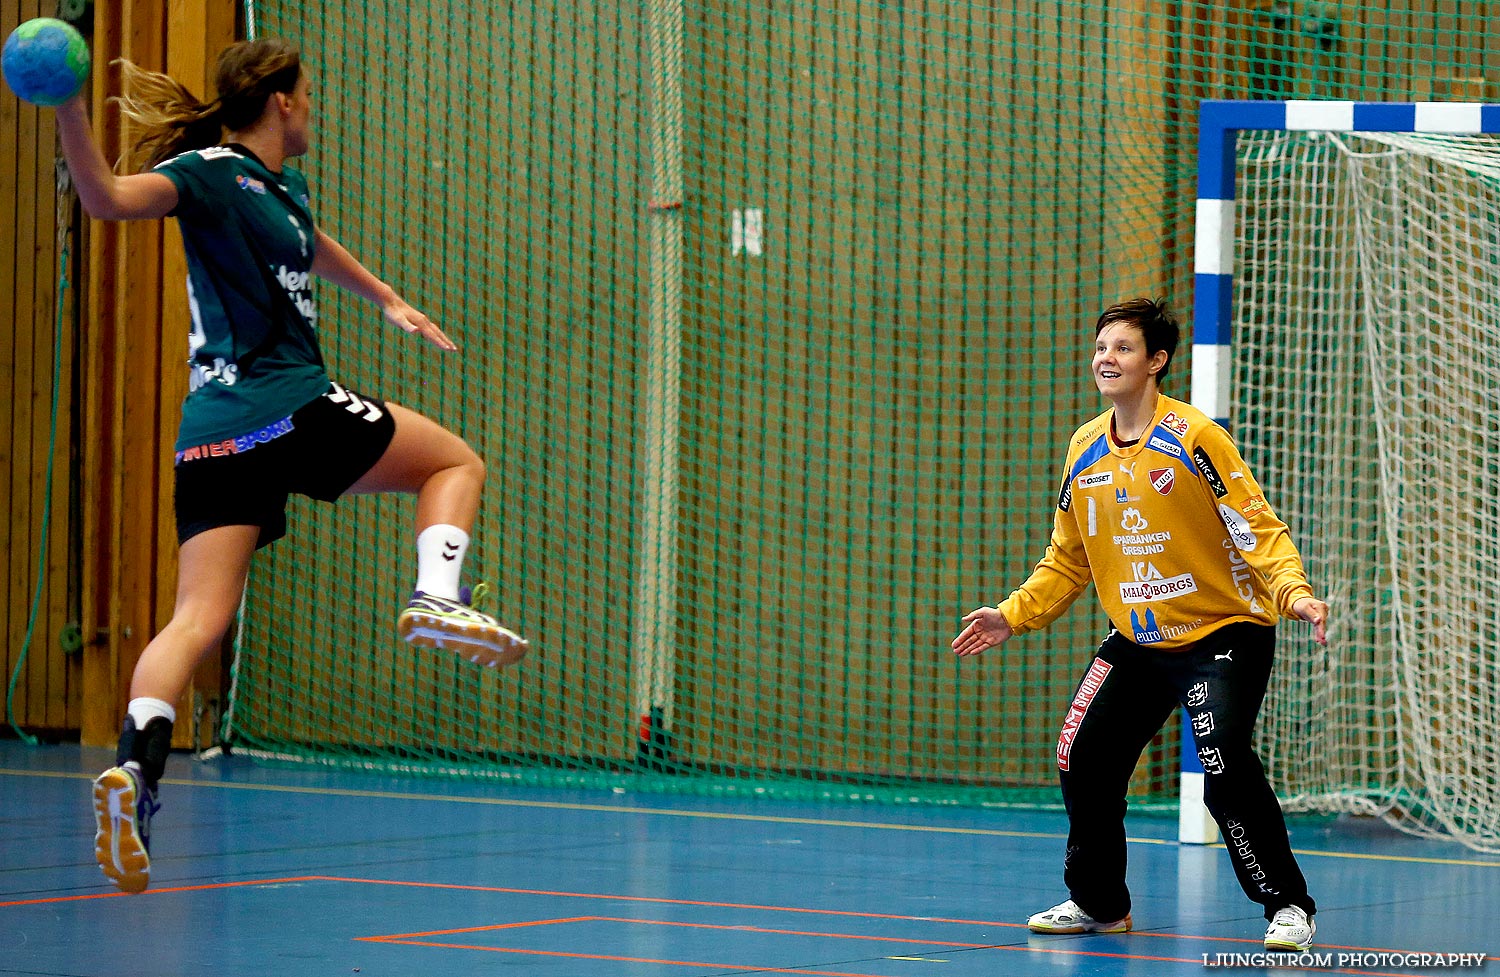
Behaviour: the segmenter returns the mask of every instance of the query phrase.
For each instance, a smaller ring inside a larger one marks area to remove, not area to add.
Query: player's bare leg
[[[512,664],[525,655],[529,645],[523,637],[472,606],[488,589],[482,584],[471,592],[459,585],[459,574],[478,507],[485,475],[483,462],[461,438],[429,419],[397,404],[387,403],[396,424],[393,439],[377,464],[350,489],[350,493],[400,492],[417,494],[418,578],[414,594],[397,619],[397,633],[410,644],[451,651],[479,665],[490,668]]]
[[[179,579],[173,618],[151,641],[139,659],[132,677],[130,704],[120,739],[116,765],[103,772],[93,783],[93,806],[96,824],[95,857],[103,873],[123,891],[137,894],[147,888],[150,878],[151,819],[160,809],[157,790],[172,740],[173,706],[186,690],[194,671],[209,653],[217,649],[239,604],[260,529],[255,526],[222,526],[197,534],[182,544],[179,553]]]

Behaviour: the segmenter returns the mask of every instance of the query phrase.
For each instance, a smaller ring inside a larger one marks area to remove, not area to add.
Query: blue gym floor
[[[1265,922],[1237,888],[1223,847],[1179,846],[1174,820],[1142,816],[1130,821],[1135,933],[1115,936],[1037,936],[1023,926],[1028,914],[1060,901],[1065,820],[1053,813],[805,804],[525,788],[260,765],[243,758],[172,757],[154,830],[152,889],[140,896],[120,895],[93,864],[89,780],[113,758],[104,750],[0,741],[0,974],[94,977],[217,975],[428,977],[497,973],[579,977],[702,977],[739,974],[934,977],[1197,974],[1219,954],[1257,954]],[[1277,973],[1417,974],[1475,972],[1419,967],[1420,958],[1366,956],[1339,964],[1339,954],[1488,952],[1491,968],[1500,949],[1500,856],[1479,855],[1456,844],[1417,840],[1361,819],[1293,819],[1292,841],[1319,905],[1317,951],[1335,958],[1327,969],[1276,969]]]

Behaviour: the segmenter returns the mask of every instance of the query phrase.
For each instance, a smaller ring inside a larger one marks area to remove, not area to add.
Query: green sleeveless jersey
[[[190,151],[159,164],[154,170],[173,181],[180,199],[170,215],[178,219],[186,252],[192,328],[189,341],[190,391],[184,402],[176,450],[244,435],[281,420],[330,389],[315,332],[316,314],[311,284],[315,234],[305,177],[290,167],[274,174],[247,149],[233,144]]]

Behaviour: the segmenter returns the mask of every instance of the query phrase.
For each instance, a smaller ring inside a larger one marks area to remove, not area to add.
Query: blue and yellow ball
[[[8,37],[0,54],[0,64],[6,82],[19,98],[30,103],[43,106],[56,106],[66,101],[79,91],[86,81],[91,63],[90,51],[87,43],[77,30],[63,21],[50,18],[37,18],[22,23]]]

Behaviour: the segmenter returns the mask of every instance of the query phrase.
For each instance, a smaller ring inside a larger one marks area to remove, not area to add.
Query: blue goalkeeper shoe
[[[528,641],[499,623],[494,617],[474,609],[473,602],[484,595],[488,588],[482,583],[471,595],[467,588],[462,588],[458,601],[416,591],[398,618],[397,627],[398,635],[409,644],[452,652],[475,664],[488,668],[507,666],[518,662],[528,651]]]
[[[133,764],[109,768],[93,782],[93,804],[96,822],[95,857],[102,871],[121,891],[138,894],[148,887],[150,876],[150,859],[149,850],[151,817],[161,809],[155,789],[147,786],[141,773]]]

